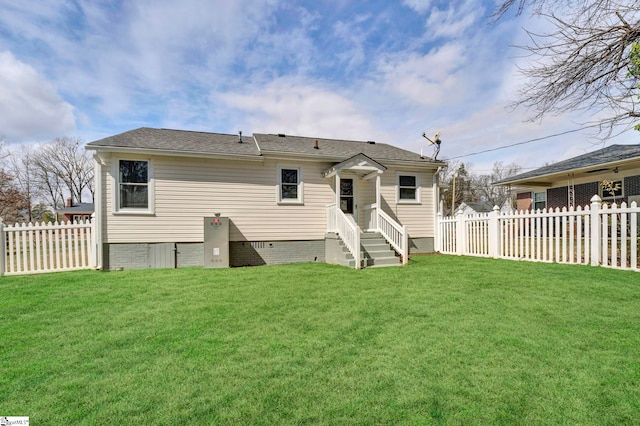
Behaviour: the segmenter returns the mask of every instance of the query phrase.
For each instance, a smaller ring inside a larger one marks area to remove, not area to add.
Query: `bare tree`
[[[463,202],[478,201],[479,196],[474,185],[475,178],[472,172],[470,171],[471,165],[460,161],[450,161],[447,166],[441,170],[439,177],[441,196],[444,206],[444,214],[452,214],[451,209],[455,209]]]
[[[592,123],[604,137],[608,136],[617,128],[623,131],[631,127],[640,115],[640,111],[637,100],[639,76],[629,72],[631,46],[640,40],[640,5],[637,1],[609,0],[504,0],[494,14],[494,19],[500,19],[510,10],[515,9],[518,15],[528,10],[547,19],[553,28],[549,33],[539,34],[528,31],[530,43],[521,47],[529,58],[528,66],[519,69],[528,79],[513,107],[524,106],[530,110],[532,119],[539,119],[548,114],[555,115],[578,110],[588,110],[600,115],[597,122]]]
[[[515,164],[505,164],[499,161],[494,162],[491,172],[484,174],[476,174],[471,169],[471,164],[458,161],[451,161],[447,167],[442,169],[439,176],[441,195],[445,214],[449,214],[453,204],[455,210],[462,202],[482,202],[501,207],[510,200],[510,192],[508,187],[495,187],[492,183],[520,173],[521,167]],[[455,196],[455,202],[451,199]]]
[[[9,154],[3,151],[5,140],[5,136],[1,135],[0,136],[0,160],[2,160],[8,157]],[[2,168],[2,164],[4,163],[0,163],[0,169]]]
[[[477,194],[479,194],[480,201],[484,201],[494,206],[502,207],[507,203],[510,198],[510,188],[505,186],[499,186],[493,185],[493,183],[515,175],[520,172],[521,167],[515,164],[505,165],[502,161],[497,161],[493,163],[492,171],[488,174],[481,175],[474,177],[473,185]]]
[[[36,214],[34,218],[34,201],[41,196],[42,192],[39,187],[37,177],[33,151],[28,147],[23,145],[18,152],[13,152],[11,157],[12,167],[11,171],[14,178],[14,185],[26,196],[28,204],[28,221],[41,220],[41,215]]]
[[[84,193],[90,193],[92,198],[94,193],[93,182],[93,164],[83,147],[80,139],[71,137],[55,138],[50,144],[43,145],[32,157],[32,164],[35,168],[35,174],[41,188],[53,208],[59,208],[64,206],[65,197],[69,196],[73,202],[82,202]]]

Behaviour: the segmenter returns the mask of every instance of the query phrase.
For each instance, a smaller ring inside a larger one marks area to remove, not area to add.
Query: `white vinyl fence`
[[[0,254],[0,275],[15,275],[86,269],[91,269],[95,267],[95,227],[92,221],[59,223],[36,223],[9,225],[4,225],[0,218],[0,246],[3,250]]]
[[[590,265],[640,271],[640,262],[638,249],[640,209],[634,201],[629,207],[625,204],[608,206],[596,195],[591,200],[591,205],[584,207],[505,213],[501,213],[497,207],[490,213],[467,216],[443,217],[438,214],[437,225],[436,251],[447,254],[452,254],[520,260]]]

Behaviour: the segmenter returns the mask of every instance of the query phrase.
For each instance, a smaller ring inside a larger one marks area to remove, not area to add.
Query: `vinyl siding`
[[[105,217],[108,227],[106,242],[112,243],[127,242],[198,242],[203,240],[203,217],[212,216],[217,213],[230,218],[230,241],[303,240],[323,239],[326,231],[326,205],[333,201],[333,192],[327,181],[321,177],[321,172],[331,164],[305,162],[295,163],[267,160],[263,162],[227,161],[167,157],[149,158],[153,162],[155,185],[155,215],[149,216],[122,214],[113,214],[113,179],[110,165],[106,166],[106,190]],[[277,205],[277,168],[278,164],[282,165],[301,166],[304,191],[304,205]],[[125,158],[138,159],[134,155]]]
[[[403,225],[407,225],[410,234],[410,238],[434,237],[434,224],[435,220],[434,215],[433,173],[394,168],[390,168],[382,175],[381,184],[381,189],[382,203],[386,212]],[[415,174],[419,176],[421,204],[400,204],[396,203],[397,173]]]
[[[283,241],[324,239],[326,231],[326,206],[334,202],[333,179],[323,179],[321,173],[332,165],[332,163],[280,161],[267,159],[263,162],[217,160],[176,157],[143,157],[129,155],[107,158],[102,174],[104,191],[103,208],[105,243],[188,242],[203,242],[203,218],[217,213],[230,218],[230,241]],[[119,159],[139,159],[152,161],[154,174],[155,215],[135,215],[123,213],[113,214],[113,180],[111,162]],[[409,226],[411,237],[433,237],[433,215],[432,174],[420,172],[422,205],[395,205],[396,170],[390,168],[382,176],[382,194],[385,211]],[[303,205],[277,204],[277,166],[301,167],[304,196]],[[360,214],[365,205],[375,202],[375,180],[358,182]]]

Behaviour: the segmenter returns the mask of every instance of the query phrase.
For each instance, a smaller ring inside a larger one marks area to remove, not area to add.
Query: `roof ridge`
[[[207,131],[191,130],[178,129],[164,128],[154,128],[153,128],[144,127],[139,129],[143,129],[146,128],[148,129],[166,131],[184,132],[187,133],[196,133],[213,135],[234,136],[238,136],[238,134],[229,133],[211,132]],[[253,135],[244,135],[243,133],[243,136],[251,137]]]

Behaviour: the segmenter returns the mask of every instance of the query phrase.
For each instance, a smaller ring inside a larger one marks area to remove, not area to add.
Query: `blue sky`
[[[442,131],[441,160],[578,128],[593,117],[566,114],[530,124],[526,111],[505,109],[522,83],[515,66],[527,64],[520,51],[509,46],[525,42],[524,28],[544,30],[545,22],[510,16],[493,26],[488,23],[495,2],[484,0],[439,1],[435,0],[382,1],[330,0],[303,1],[283,0],[181,0],[42,0],[35,2],[20,0],[1,0],[0,5],[0,132],[10,144],[43,142],[64,135],[80,137],[87,142],[143,126],[230,133],[280,133],[380,141],[430,155],[432,151],[420,134]],[[464,158],[478,173],[488,169],[494,161],[514,162],[530,169],[602,147],[584,131],[514,148]],[[629,132],[606,143],[639,143],[637,132]]]

